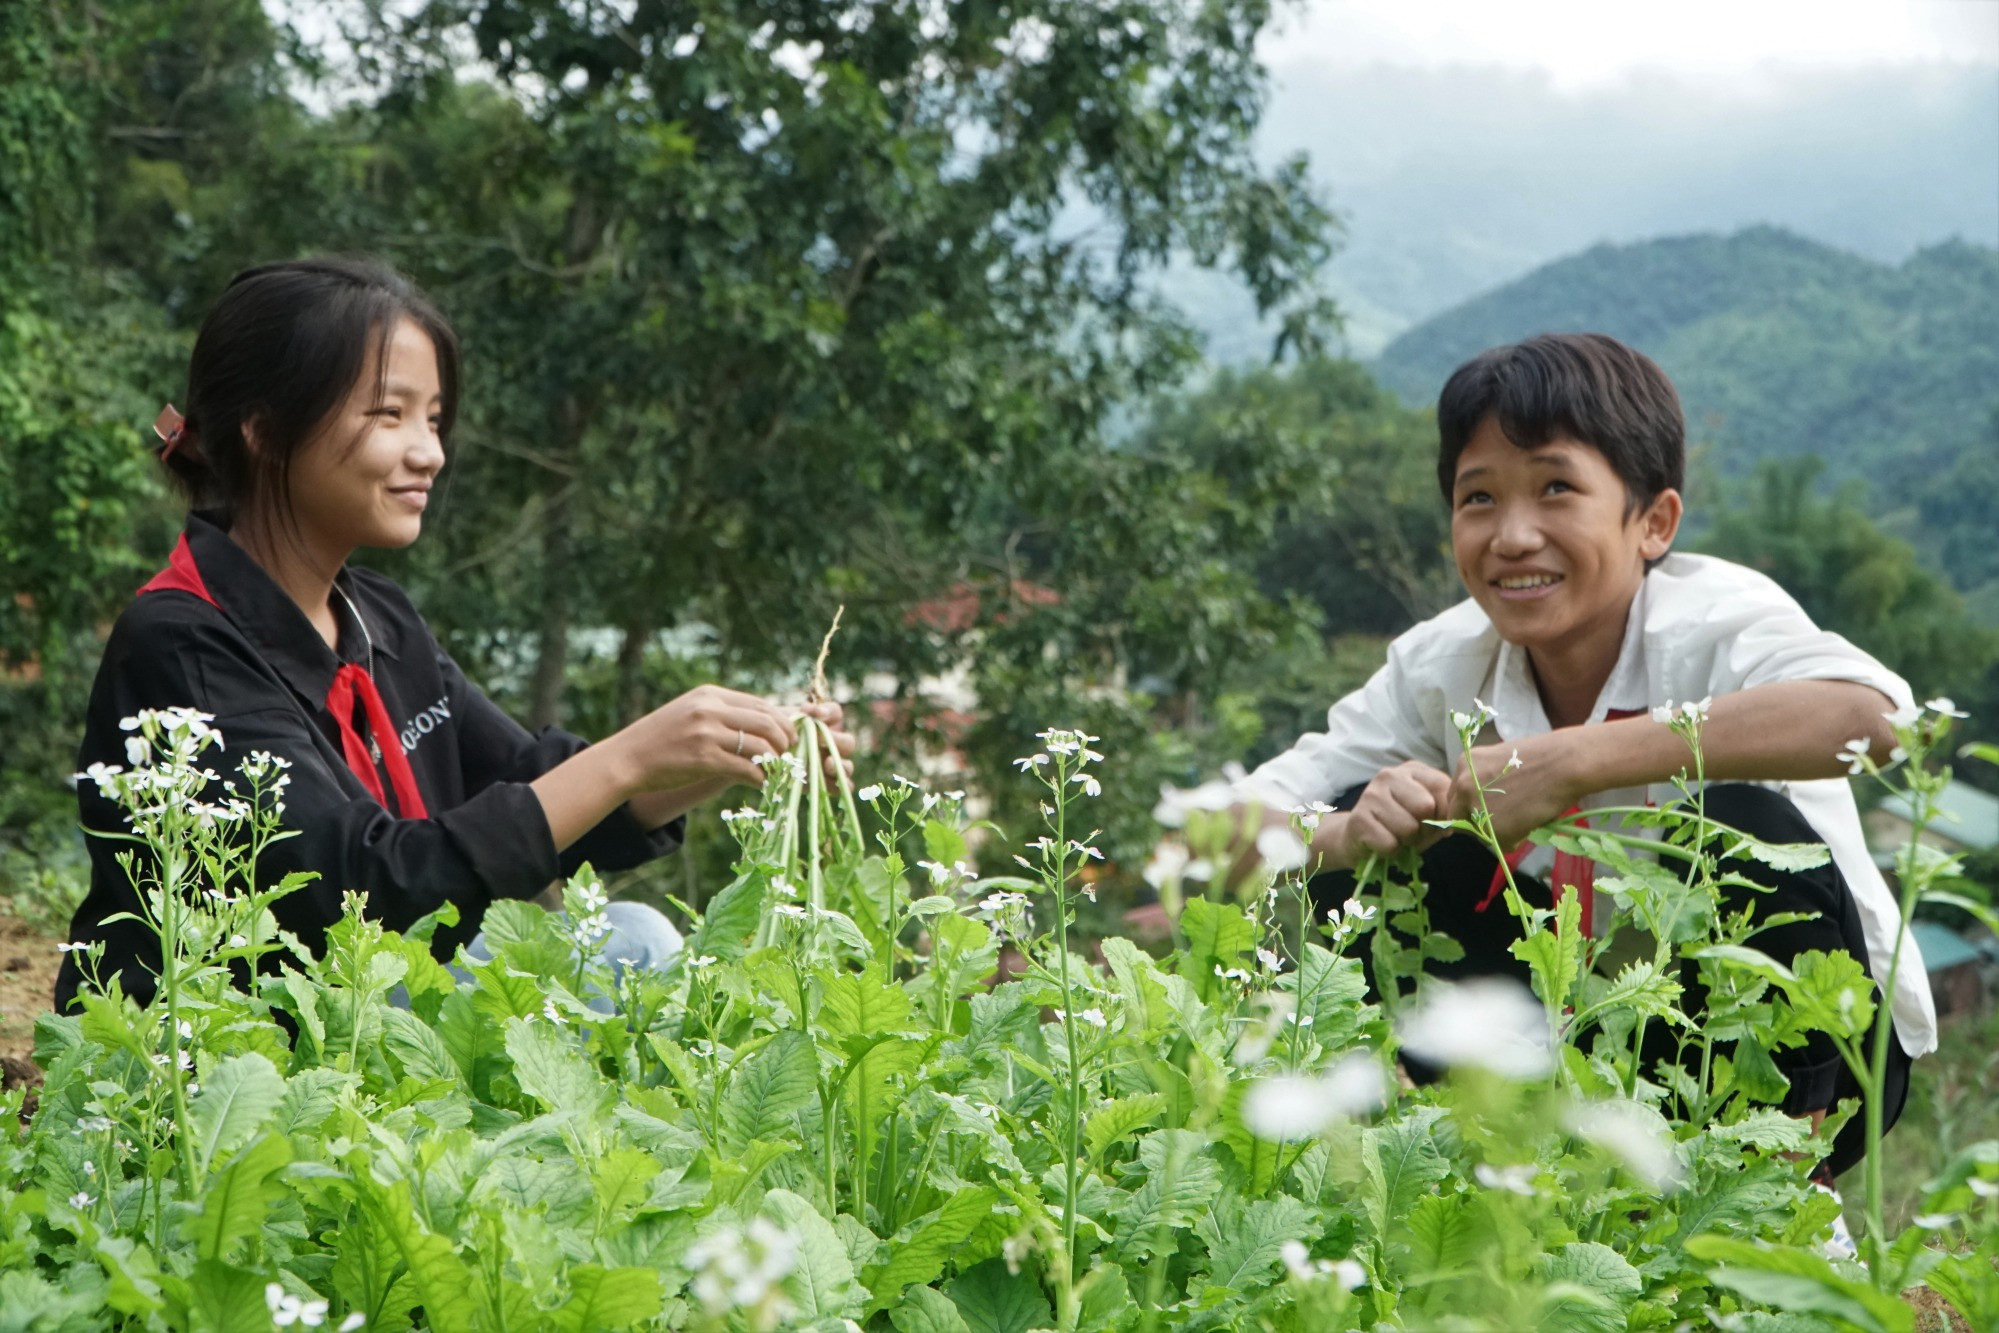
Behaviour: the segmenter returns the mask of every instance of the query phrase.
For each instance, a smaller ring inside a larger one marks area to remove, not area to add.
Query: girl
[[[202,324],[190,362],[186,418],[161,413],[161,458],[193,508],[168,567],[147,584],[114,626],[93,690],[78,765],[125,762],[121,719],[147,708],[190,705],[213,715],[232,756],[263,749],[291,761],[284,822],[299,835],[275,843],[259,863],[262,878],[313,870],[319,878],[276,904],[278,923],[317,950],[349,889],[364,894],[370,916],[397,930],[451,901],[462,918],[433,941],[441,958],[473,938],[488,902],[531,898],[587,861],[606,871],[631,867],[678,847],[686,811],[737,783],[760,783],[757,756],[785,752],[797,738],[784,712],[766,700],[714,686],[691,690],[596,746],[554,728],[530,735],[465,679],[396,583],[345,562],[358,547],[403,547],[417,539],[458,410],[458,343],[442,316],[402,277],[374,263],[320,259],[255,267],[237,276]],[[92,885],[71,926],[71,939],[105,945],[96,973],[145,1003],[152,998],[159,943],[140,921],[107,919],[139,908],[114,840],[91,837]],[[658,912],[617,903],[615,957],[670,951],[678,939]],[[122,813],[85,781],[77,789],[87,830],[120,831]],[[72,952],[57,983],[57,1008],[69,1007],[83,979]],[[834,729],[841,754],[853,752],[836,704],[806,708]]]

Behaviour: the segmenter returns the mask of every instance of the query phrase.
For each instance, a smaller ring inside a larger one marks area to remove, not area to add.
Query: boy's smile
[[[1593,695],[1615,663],[1627,612],[1649,562],[1667,554],[1682,512],[1679,494],[1668,489],[1635,510],[1624,482],[1599,449],[1562,435],[1535,449],[1520,449],[1490,416],[1478,426],[1459,458],[1452,502],[1452,550],[1462,581],[1504,639],[1528,649],[1545,693]]]

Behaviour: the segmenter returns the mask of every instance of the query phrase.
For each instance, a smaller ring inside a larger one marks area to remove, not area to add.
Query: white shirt
[[[1525,650],[1502,639],[1476,601],[1467,600],[1400,635],[1389,647],[1386,664],[1365,686],[1331,706],[1326,732],[1309,734],[1240,781],[1243,796],[1279,809],[1327,800],[1369,781],[1381,770],[1412,759],[1452,772],[1462,749],[1449,713],[1473,711],[1475,698],[1491,706],[1499,739],[1514,740],[1551,731]],[[1751,569],[1712,557],[1673,553],[1648,572],[1633,602],[1618,660],[1587,721],[1598,724],[1611,712],[1643,714],[1657,706],[1723,695],[1773,682],[1818,679],[1851,681],[1875,687],[1904,710],[1915,703],[1907,682],[1837,634],[1821,630],[1773,580]],[[1869,853],[1852,790],[1843,778],[1761,783],[1790,799],[1824,842],[1856,901],[1873,971],[1884,974],[1899,924],[1900,908]],[[1912,935],[1904,939],[1892,1011],[1902,1046],[1913,1058],[1936,1047],[1936,1014],[1921,953]],[[1598,794],[1582,805],[1671,804],[1680,794],[1669,783]],[[1524,868],[1538,874],[1551,853],[1540,847]]]

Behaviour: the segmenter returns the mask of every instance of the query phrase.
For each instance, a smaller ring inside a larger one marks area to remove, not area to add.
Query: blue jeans
[[[611,966],[614,976],[621,978],[626,966],[648,969],[660,969],[683,948],[684,940],[677,928],[659,910],[636,902],[612,901],[603,910],[612,927],[597,948],[598,957]],[[482,931],[464,948],[468,957],[483,964],[493,958]],[[612,1013],[615,1007],[607,996],[594,995],[585,1002],[598,1013]],[[397,1008],[409,1008],[408,993],[400,983],[390,994],[389,1002]],[[473,981],[470,972],[451,964],[450,969],[460,982]]]

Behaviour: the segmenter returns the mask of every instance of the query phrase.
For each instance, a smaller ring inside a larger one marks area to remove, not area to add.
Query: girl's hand
[[[761,786],[764,773],[755,761],[757,756],[788,752],[797,742],[796,732],[783,710],[758,697],[714,685],[703,685],[687,692],[625,728],[608,744],[617,744],[631,767],[633,791],[648,792],[740,784]]]

